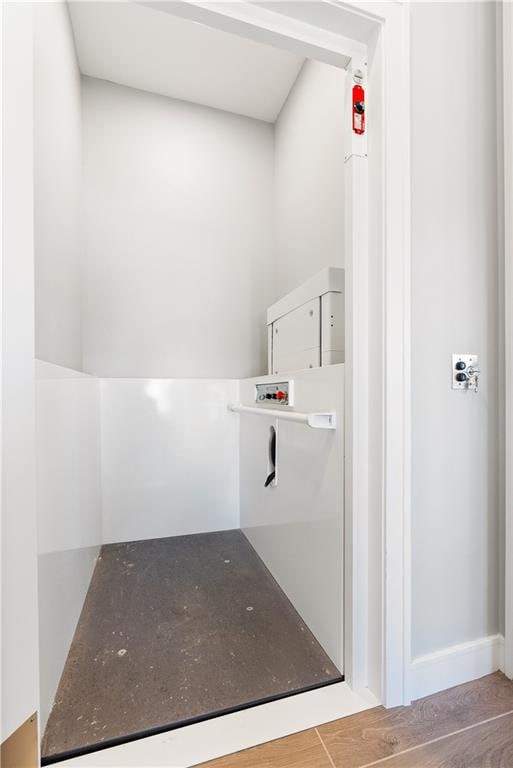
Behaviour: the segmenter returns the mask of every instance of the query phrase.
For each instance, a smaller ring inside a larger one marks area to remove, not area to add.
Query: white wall
[[[412,8],[412,345],[413,549],[413,652],[415,656],[499,632],[498,580],[499,568],[498,523],[498,358],[496,192],[495,3],[413,3]],[[479,354],[482,373],[478,394],[451,391],[451,352]]]
[[[40,707],[41,729],[45,726],[84,600],[102,539],[100,471],[100,385],[97,379],[53,364],[36,361],[36,413],[38,550],[39,554]]]
[[[34,222],[35,300],[36,356],[41,359],[80,370],[82,366],[80,261],[81,257],[80,216],[81,176],[81,113],[80,78],[67,6],[66,2],[42,2],[34,5],[34,193],[35,197]]]
[[[34,352],[33,271],[33,113],[32,4],[5,3],[0,14],[2,37],[2,247],[1,292],[2,331],[1,386],[1,626],[1,741],[6,738],[38,709],[38,697],[36,528],[35,511],[34,390],[33,360]]]
[[[101,399],[103,527],[103,543],[171,536],[235,528],[239,528],[239,494],[238,419],[227,409],[228,404],[238,400],[238,381],[208,380],[106,379],[101,382]]]
[[[344,94],[345,70],[307,59],[275,124],[275,216],[273,301],[293,289],[325,266],[344,266],[344,231],[343,224],[344,202]]]
[[[265,310],[269,303],[266,290],[271,254],[273,155],[273,130],[270,124],[87,78],[83,79],[85,228],[84,289],[84,366],[86,371],[106,377],[225,378],[254,375],[266,369]]]

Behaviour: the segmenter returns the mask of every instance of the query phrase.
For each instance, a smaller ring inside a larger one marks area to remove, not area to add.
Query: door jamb
[[[513,216],[512,212],[513,200],[513,5],[508,2],[502,2],[503,99],[504,122],[503,126],[504,156],[504,282],[505,286],[504,303],[505,379],[505,463],[504,467],[505,485],[505,581],[504,587],[505,605],[505,637],[504,670],[508,678],[513,678],[513,553],[511,543],[513,539],[513,393],[511,389],[513,377],[513,266],[511,262],[513,251]]]

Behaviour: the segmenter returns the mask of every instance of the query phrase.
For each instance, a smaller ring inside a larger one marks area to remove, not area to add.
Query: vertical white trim
[[[349,609],[344,611],[344,673],[350,686],[357,691],[368,685],[368,465],[368,400],[369,396],[368,375],[368,335],[369,331],[368,312],[368,164],[366,134],[358,135],[352,129],[352,105],[353,73],[358,70],[366,74],[362,86],[367,87],[367,66],[366,57],[353,57],[348,67],[345,88],[345,115],[344,148],[345,152],[344,185],[345,309],[346,345],[345,350],[346,373],[345,390],[345,476],[344,500],[345,510],[344,605]]]
[[[368,682],[368,446],[368,222],[366,207],[368,199],[368,178],[367,159],[353,154],[345,163],[345,174],[346,332],[346,377],[345,434],[346,456],[345,479],[345,605],[352,608],[346,612],[344,624],[344,670],[348,683],[356,690],[366,687]]]
[[[33,185],[33,109],[32,4],[10,2],[2,4],[2,277],[2,420],[1,424],[2,546],[1,561],[2,655],[1,659],[2,699],[1,741],[6,738],[35,713],[38,703],[38,638],[37,557],[35,494],[34,342]]]
[[[498,381],[497,389],[498,445],[498,485],[499,535],[499,578],[498,589],[499,611],[499,631],[505,632],[505,566],[506,554],[504,545],[506,517],[505,512],[506,479],[505,472],[506,409],[505,370],[506,363],[505,320],[505,303],[506,299],[504,245],[505,214],[504,207],[504,129],[505,121],[503,88],[504,84],[503,73],[503,23],[502,2],[497,2],[495,8],[496,61],[496,82],[495,95],[497,107],[496,144],[497,203],[496,209],[498,267],[497,287],[498,291],[498,331],[497,335],[498,349],[498,363],[497,367]],[[501,671],[504,670],[504,650]]]
[[[385,501],[384,648],[385,666],[383,701],[386,707],[410,703],[408,676],[411,659],[411,401],[410,374],[411,365],[410,314],[410,124],[409,5],[396,6],[395,23],[388,21],[386,30],[385,99],[385,182],[386,186],[385,245]]]
[[[505,672],[508,677],[513,678],[513,389],[513,214],[513,4],[509,2],[502,2],[503,41],[503,100],[504,122],[504,271],[505,295],[505,527]]]
[[[380,23],[383,46],[384,90],[384,263],[383,267],[384,337],[383,405],[384,409],[383,524],[383,662],[381,698],[386,707],[407,703],[411,700],[409,681],[411,663],[411,377],[410,200],[410,43],[409,37],[410,11],[408,3],[387,2],[377,3],[354,0],[343,2],[331,0],[331,4]],[[353,619],[358,615],[353,605]]]

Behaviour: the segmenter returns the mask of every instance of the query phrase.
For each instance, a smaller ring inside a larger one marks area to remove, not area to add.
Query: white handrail
[[[271,417],[300,423],[304,423],[313,428],[324,429],[336,429],[336,414],[332,412],[330,413],[308,413],[288,411],[283,411],[277,408],[273,409],[254,406],[247,406],[239,404],[232,404],[228,406],[230,411],[241,413],[247,413]]]

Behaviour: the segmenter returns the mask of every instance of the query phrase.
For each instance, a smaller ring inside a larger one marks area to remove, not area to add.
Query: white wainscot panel
[[[41,730],[45,727],[89,584],[101,543],[100,440],[99,413],[99,382],[94,377],[46,362],[36,361],[36,450],[37,484],[36,490],[39,558],[39,585],[40,702]]]
[[[241,508],[241,528],[278,583],[338,668],[343,672],[343,549],[344,501],[344,364],[241,381],[241,403],[249,405],[254,403],[254,384],[258,381],[294,381],[294,409],[307,412],[335,412],[337,416],[337,430],[322,430],[269,417],[240,414]],[[276,427],[276,486],[263,487],[268,471],[269,430],[272,425]]]
[[[39,605],[40,690],[40,724],[42,733],[45,727],[83,605],[99,552],[99,546],[43,554],[39,556],[38,573]]]
[[[36,431],[37,471],[37,505],[39,553],[45,553],[99,545],[101,541],[99,382],[96,378],[72,370],[36,360]]]
[[[103,542],[108,543],[239,528],[239,499],[238,420],[226,407],[238,399],[238,380],[103,379],[101,383]]]

